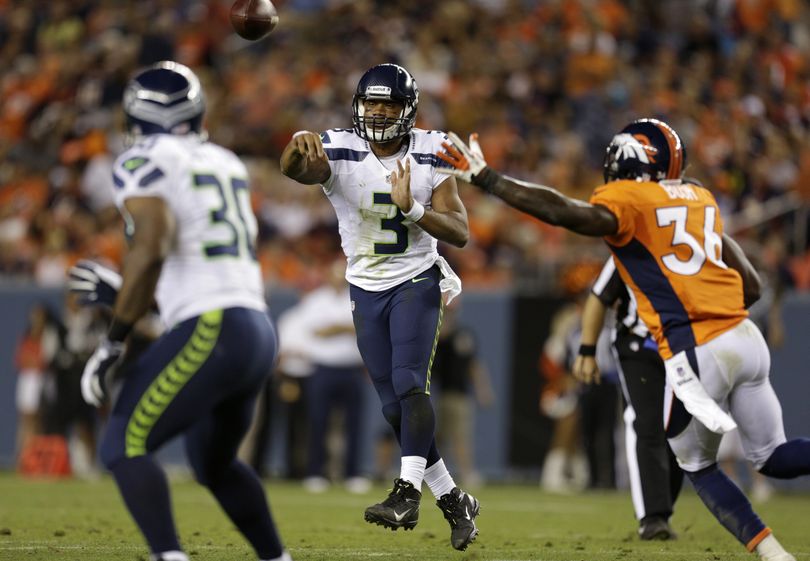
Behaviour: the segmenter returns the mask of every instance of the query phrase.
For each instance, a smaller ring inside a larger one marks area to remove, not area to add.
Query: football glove
[[[68,289],[79,296],[79,302],[83,305],[98,305],[112,307],[122,284],[122,277],[116,272],[104,266],[89,260],[81,260],[69,270]]]
[[[487,165],[478,141],[478,133],[472,133],[469,138],[469,147],[453,132],[447,132],[450,143],[442,142],[445,152],[438,152],[436,156],[453,166],[449,168],[441,167],[437,169],[438,172],[455,176],[469,183],[473,183],[473,178],[483,170]]]
[[[126,347],[124,343],[111,341],[105,337],[96,349],[86,364],[81,379],[81,389],[83,398],[89,405],[100,407],[107,396],[107,387],[106,382],[117,367],[124,353]]]

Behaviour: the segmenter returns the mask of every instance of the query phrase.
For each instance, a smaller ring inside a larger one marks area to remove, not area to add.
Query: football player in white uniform
[[[418,102],[418,88],[412,75],[399,65],[382,64],[369,69],[359,81],[353,100],[353,129],[332,129],[319,134],[303,130],[295,134],[281,156],[281,169],[286,175],[304,184],[320,184],[337,213],[343,249],[348,261],[347,273],[359,348],[381,400],[383,414],[394,430],[401,447],[401,471],[388,498],[366,509],[365,520],[393,529],[411,529],[417,524],[422,481],[426,482],[451,526],[451,545],[463,551],[478,534],[474,521],[480,509],[477,500],[457,487],[434,445],[435,416],[430,397],[430,370],[441,321],[444,291],[448,300],[461,290],[459,279],[437,252],[437,239],[462,248],[468,240],[467,213],[458,195],[455,179],[437,172],[442,163],[435,155],[446,137],[442,132],[414,129]]]
[[[101,460],[112,473],[126,505],[147,540],[153,561],[189,561],[180,545],[172,515],[166,478],[152,453],[175,435],[183,434],[188,458],[198,481],[207,487],[262,560],[291,560],[282,545],[257,474],[236,459],[237,448],[250,423],[255,399],[272,368],[277,348],[275,332],[267,312],[260,271],[253,252],[257,223],[249,205],[246,167],[234,153],[207,141],[202,126],[205,103],[198,78],[187,67],[167,60],[142,71],[129,82],[123,98],[128,129],[136,141],[115,163],[113,178],[116,202],[125,218],[130,241],[109,332],[86,365],[81,384],[85,400],[98,407],[107,396],[107,384],[121,362],[133,324],[148,312],[155,299],[168,330],[140,355],[121,368],[122,387],[115,400],[101,448]]]

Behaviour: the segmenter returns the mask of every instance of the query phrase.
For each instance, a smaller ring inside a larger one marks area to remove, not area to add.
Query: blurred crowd
[[[600,181],[604,147],[616,131],[635,117],[656,115],[674,125],[686,142],[689,166],[686,172],[714,190],[731,231],[785,284],[810,289],[807,207],[810,197],[810,7],[802,0],[409,0],[276,0],[281,24],[267,39],[252,43],[235,36],[229,23],[230,0],[31,0],[26,2],[0,1],[0,269],[0,275],[51,286],[63,285],[66,268],[81,255],[119,264],[125,243],[121,221],[111,204],[111,164],[122,146],[120,98],[132,71],[157,60],[174,59],[193,67],[203,80],[209,103],[207,125],[211,138],[245,156],[250,165],[260,226],[259,256],[267,283],[311,288],[339,247],[333,210],[318,188],[301,186],[279,174],[278,155],[294,131],[351,126],[351,96],[361,73],[372,65],[387,61],[401,63],[415,76],[421,90],[418,127],[480,134],[484,152],[493,168],[555,187],[585,200]],[[470,216],[471,242],[464,250],[443,249],[468,286],[552,290],[574,262],[602,262],[603,246],[530,220],[468,186],[460,188]]]

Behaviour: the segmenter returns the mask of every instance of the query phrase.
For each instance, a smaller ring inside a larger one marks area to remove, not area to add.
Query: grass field
[[[675,542],[640,542],[636,537],[629,497],[624,493],[606,493],[553,497],[534,487],[490,486],[476,492],[482,503],[479,539],[463,554],[449,547],[449,528],[429,496],[424,497],[419,525],[413,532],[393,532],[363,522],[363,509],[385,495],[382,487],[365,496],[350,495],[338,487],[320,495],[307,494],[296,484],[270,482],[267,486],[276,518],[286,544],[296,561],[447,561],[729,561],[756,560],[713,520],[692,491],[684,492],[672,524],[681,537]],[[95,482],[68,481],[62,482],[32,481],[5,474],[0,476],[0,560],[85,561],[146,561],[148,557],[143,541],[124,509],[110,478]],[[182,540],[193,561],[252,560],[254,555],[205,490],[188,481],[172,482],[174,505]],[[810,495],[782,496],[756,508],[782,542],[799,560],[810,561]]]

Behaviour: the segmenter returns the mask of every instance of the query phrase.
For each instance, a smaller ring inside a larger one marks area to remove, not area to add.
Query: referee
[[[642,540],[667,540],[677,538],[668,523],[684,477],[667,442],[664,427],[664,401],[665,375],[664,364],[657,351],[657,345],[650,336],[647,327],[638,316],[635,298],[623,283],[611,256],[605,264],[594,284],[585,305],[582,317],[581,345],[574,366],[574,376],[586,383],[600,383],[600,375],[595,358],[595,345],[603,325],[607,309],[618,303],[616,326],[613,333],[613,346],[618,359],[621,384],[626,403],[624,418],[626,430],[626,454],[630,474],[631,494]]]

